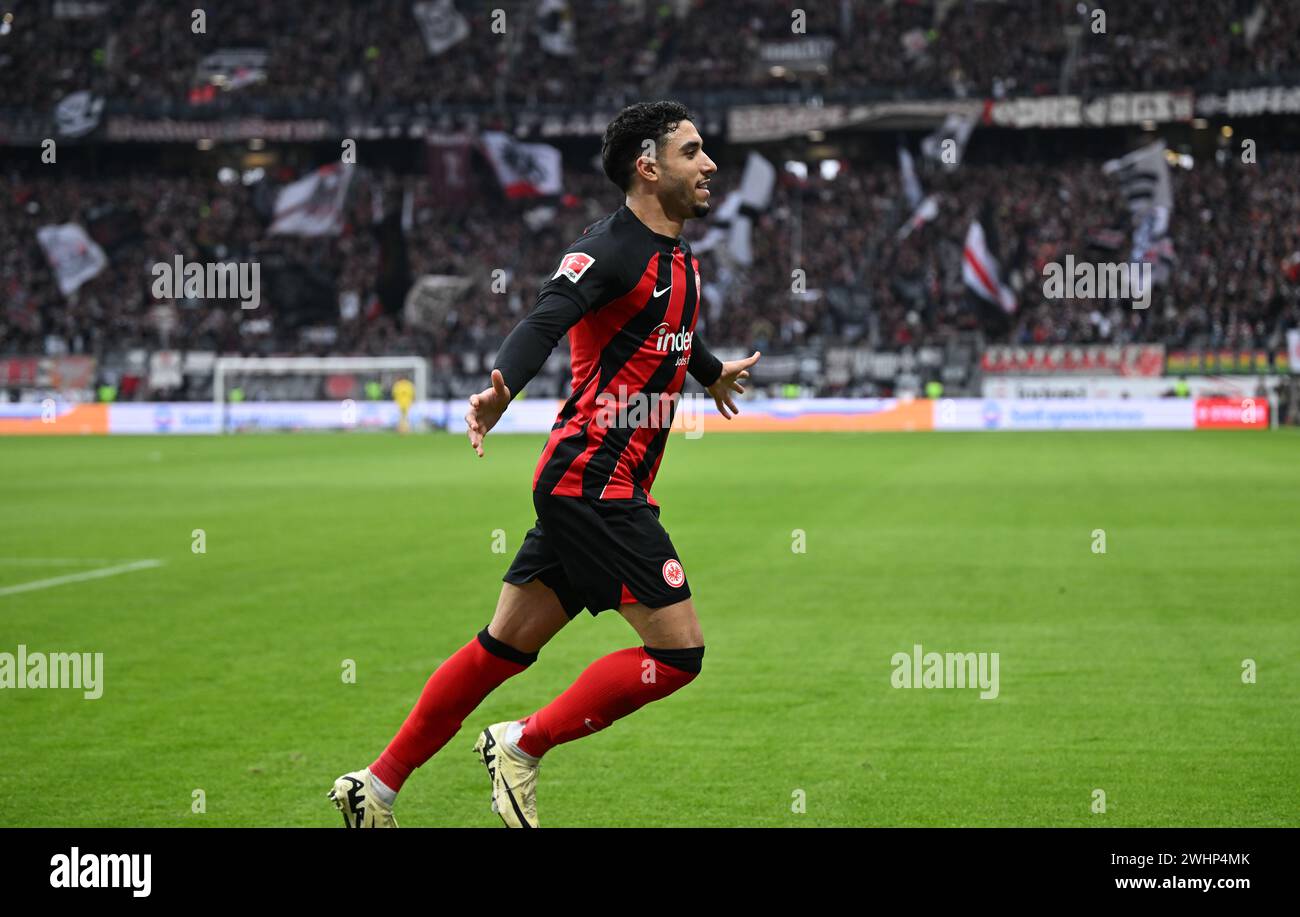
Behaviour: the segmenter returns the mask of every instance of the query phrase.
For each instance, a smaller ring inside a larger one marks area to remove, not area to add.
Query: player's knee
[[[692,678],[698,676],[702,668],[702,661],[705,647],[700,645],[695,647],[664,649],[645,646],[645,652],[657,662],[687,674]]]
[[[525,651],[493,636],[490,632],[488,627],[484,627],[477,635],[477,640],[483,649],[494,656],[527,667],[538,659],[538,651]]]

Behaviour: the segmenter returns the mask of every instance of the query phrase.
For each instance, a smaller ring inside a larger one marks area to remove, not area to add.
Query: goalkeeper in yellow
[[[414,402],[415,390],[413,383],[406,379],[400,379],[392,385],[392,396],[399,409],[400,414],[399,418],[398,431],[403,434],[411,432],[409,418],[410,410]]]

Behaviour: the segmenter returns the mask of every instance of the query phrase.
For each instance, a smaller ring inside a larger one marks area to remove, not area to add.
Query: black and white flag
[[[470,28],[466,18],[455,9],[454,0],[423,0],[412,5],[412,11],[427,49],[430,56],[440,55],[469,35]]]
[[[81,137],[91,132],[99,125],[105,101],[88,91],[82,90],[65,95],[55,106],[54,117],[57,132],[63,137]]]
[[[739,189],[728,195],[717,208],[714,216],[710,217],[710,230],[693,248],[697,252],[703,252],[720,247],[729,259],[739,264],[747,266],[753,263],[752,228],[754,218],[769,208],[776,181],[776,170],[772,163],[756,152],[749,151]]]
[[[78,223],[44,225],[37,230],[37,238],[64,296],[71,296],[83,284],[98,275],[108,265],[108,260],[102,248],[92,240]]]
[[[913,158],[909,150],[900,144],[897,149],[902,186],[906,200],[910,208],[914,209],[920,205],[924,197],[922,187],[917,175]]]
[[[974,116],[964,116],[957,114],[947,115],[941,127],[921,140],[922,154],[928,159],[938,164],[946,171],[955,171],[961,163],[968,142],[977,120]]]
[[[508,198],[525,198],[560,194],[562,190],[562,157],[559,149],[546,144],[520,142],[505,132],[487,131],[481,134],[482,148]]]
[[[940,197],[933,194],[926,197],[918,204],[910,217],[900,228],[896,234],[896,239],[901,242],[914,232],[933,220],[938,216],[940,209]]]
[[[572,56],[576,53],[574,16],[567,0],[541,0],[537,13],[538,18],[537,27],[539,42],[544,52],[556,56]]]
[[[1103,165],[1103,172],[1117,180],[1125,198],[1132,223],[1132,240],[1131,263],[1152,263],[1152,281],[1156,284],[1167,283],[1174,259],[1174,252],[1169,230],[1173,204],[1170,174],[1163,141],[1157,141]]]
[[[355,167],[350,164],[331,163],[280,189],[275,201],[273,221],[268,231],[271,235],[327,236],[339,234],[343,229],[345,203]]]

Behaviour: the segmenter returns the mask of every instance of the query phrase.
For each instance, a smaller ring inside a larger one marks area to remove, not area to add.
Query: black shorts
[[[503,580],[518,586],[538,578],[555,592],[571,620],[585,607],[593,614],[637,601],[653,609],[682,601],[691,595],[682,565],[668,535],[658,520],[660,507],[633,500],[593,500],[582,497],[554,496],[534,491],[533,496],[538,522],[528,533]]]

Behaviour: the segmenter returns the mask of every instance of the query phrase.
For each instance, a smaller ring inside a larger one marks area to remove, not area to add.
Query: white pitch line
[[[38,557],[0,557],[0,565],[35,566],[57,566],[124,563],[131,562],[131,558],[60,558]]]
[[[102,578],[139,570],[163,566],[163,560],[149,559],[121,565],[72,574],[0,588],[0,597],[20,593],[53,587],[70,583]]]

